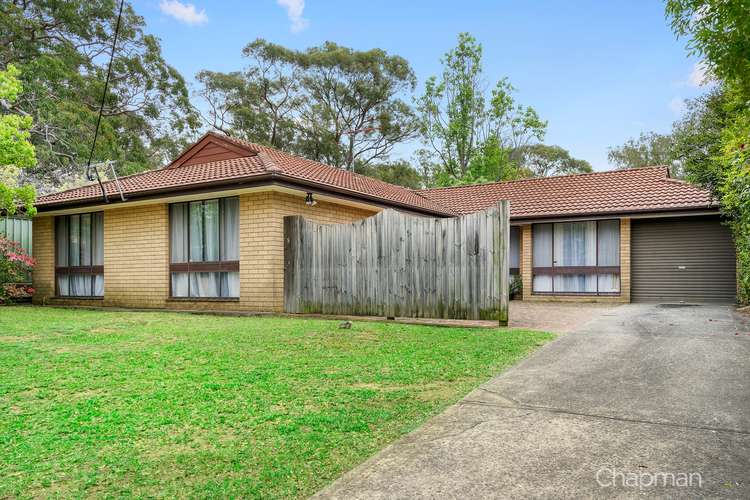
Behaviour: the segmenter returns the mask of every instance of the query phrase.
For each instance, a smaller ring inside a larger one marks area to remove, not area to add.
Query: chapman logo
[[[596,477],[597,482],[601,488],[615,487],[645,489],[646,488],[662,487],[685,488],[702,488],[702,477],[700,473],[696,472],[636,472],[622,471],[612,468],[602,468],[597,472]]]

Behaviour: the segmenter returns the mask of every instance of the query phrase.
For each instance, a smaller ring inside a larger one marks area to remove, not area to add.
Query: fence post
[[[504,327],[508,327],[509,313],[509,284],[510,286],[509,265],[510,233],[510,202],[507,200],[498,201],[499,233],[499,247],[496,253],[497,257],[496,264],[499,265],[499,305],[498,316],[499,326]]]

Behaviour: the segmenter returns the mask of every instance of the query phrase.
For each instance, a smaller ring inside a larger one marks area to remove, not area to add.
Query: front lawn
[[[338,322],[279,318],[247,318],[166,313],[108,312],[30,307],[0,307],[0,498],[22,496],[141,496],[302,497],[313,493],[400,436],[413,429],[482,382],[553,337],[549,334],[519,330],[463,329],[356,322],[350,330],[338,330]]]

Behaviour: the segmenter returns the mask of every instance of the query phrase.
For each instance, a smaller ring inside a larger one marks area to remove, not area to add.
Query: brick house
[[[729,232],[719,221],[719,211],[707,191],[670,177],[666,166],[428,190],[411,190],[218,134],[210,131],[165,168],[120,178],[124,201],[115,182],[104,182],[107,203],[96,184],[39,197],[33,226],[34,256],[38,262],[33,277],[35,302],[66,305],[91,304],[126,307],[278,312],[283,309],[283,216],[296,214],[321,223],[352,222],[389,208],[423,216],[450,217],[485,209],[501,199],[511,200],[511,273],[521,276],[524,300],[628,301],[633,300],[732,300],[736,291],[734,250]]]

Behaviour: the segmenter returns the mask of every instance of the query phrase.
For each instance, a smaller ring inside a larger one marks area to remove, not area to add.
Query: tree
[[[12,113],[32,116],[31,141],[35,146],[39,163],[29,173],[38,186],[53,187],[80,173],[79,167],[88,157],[102,94],[118,11],[118,2],[112,0],[30,1],[0,1],[0,67],[14,62],[21,70],[25,92],[12,106]],[[132,5],[126,3],[123,10],[109,90],[106,97],[102,122],[94,160],[117,159],[121,172],[128,173],[149,168],[163,162],[181,149],[198,124],[197,117],[190,104],[186,85],[179,73],[164,61],[158,39],[144,32],[145,20],[134,12]]]
[[[637,168],[650,166],[665,165],[671,166],[674,164],[673,145],[673,139],[671,135],[652,132],[648,133],[641,133],[637,139],[630,139],[620,146],[610,148],[608,154],[608,160],[620,169]]]
[[[555,175],[562,175],[593,172],[593,169],[589,162],[579,159],[573,158],[568,151],[561,147],[555,145],[533,144],[518,148],[512,155],[520,157],[520,165],[534,177],[545,177]]]
[[[397,161],[380,163],[364,165],[355,167],[355,172],[390,183],[413,189],[419,189],[423,187],[423,179],[419,172],[412,167],[408,161],[401,160]]]
[[[702,57],[713,75],[718,79],[723,90],[710,96],[693,109],[695,116],[690,117],[689,124],[696,127],[686,127],[687,132],[681,140],[680,151],[691,155],[694,161],[685,164],[688,178],[699,182],[710,189],[721,203],[722,210],[732,230],[737,251],[738,273],[738,299],[744,303],[750,302],[750,193],[750,99],[750,6],[745,0],[667,0],[666,12],[678,37],[688,37],[688,52]]]
[[[680,37],[688,37],[688,54],[702,56],[710,72],[721,80],[736,86],[744,95],[750,95],[750,4],[745,0],[667,0],[666,5],[666,13],[671,22],[672,30]]]
[[[687,111],[683,117],[673,125],[672,140],[672,155],[681,168],[680,174],[691,181],[702,185],[717,193],[722,182],[723,168],[720,158],[723,153],[722,136],[726,128],[730,126],[733,117],[736,112],[731,99],[723,86],[718,86],[706,94],[695,99],[686,101]]]
[[[249,65],[243,72],[226,74],[203,71],[197,76],[203,87],[198,94],[210,104],[206,123],[228,133],[350,170],[356,166],[386,160],[395,145],[412,137],[416,130],[413,112],[400,95],[415,88],[416,78],[408,62],[401,57],[389,55],[381,49],[358,51],[328,42],[321,46],[297,51],[259,39],[246,46],[243,53],[249,60]]]
[[[22,92],[22,85],[18,78],[21,72],[13,65],[8,65],[5,71],[0,71],[0,104],[3,108],[0,117],[0,211],[12,215],[16,212],[18,206],[22,206],[28,215],[33,215],[36,211],[34,207],[35,191],[31,185],[19,186],[18,180],[21,169],[32,167],[36,162],[34,147],[29,141],[29,130],[32,126],[31,116],[14,114],[6,112],[18,99]]]
[[[433,76],[426,81],[424,94],[416,100],[422,139],[425,146],[424,155],[432,158],[431,162],[438,171],[432,176],[441,184],[462,183],[467,177],[478,181],[477,171],[471,172],[471,165],[486,165],[486,161],[509,161],[511,151],[526,145],[532,140],[542,140],[546,132],[547,122],[540,119],[534,108],[518,105],[512,95],[515,90],[506,78],[498,81],[488,96],[482,77],[482,47],[469,33],[460,33],[458,39],[458,45],[442,57],[443,71],[439,79]],[[506,166],[497,165],[495,179],[507,170]],[[485,154],[484,160],[478,158]],[[478,170],[487,170],[484,166]]]

